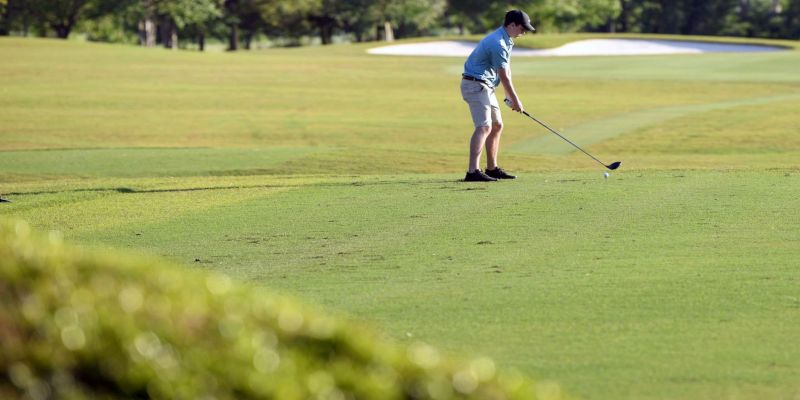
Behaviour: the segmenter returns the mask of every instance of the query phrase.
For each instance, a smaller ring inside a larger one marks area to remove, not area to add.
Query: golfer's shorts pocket
[[[463,95],[470,95],[479,93],[484,90],[484,86],[477,82],[472,81],[464,80],[461,86],[461,90]]]

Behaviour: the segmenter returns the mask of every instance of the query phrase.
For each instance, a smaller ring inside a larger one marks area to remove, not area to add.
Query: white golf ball
[[[606,178],[608,178],[610,174],[608,172],[604,172],[604,178],[608,179]]]

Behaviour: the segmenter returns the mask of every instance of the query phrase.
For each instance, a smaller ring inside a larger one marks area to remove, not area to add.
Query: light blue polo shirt
[[[508,69],[511,53],[514,43],[502,25],[501,27],[488,35],[478,43],[477,47],[472,52],[467,59],[464,65],[464,75],[480,79],[496,88],[500,82],[498,70],[502,68]]]

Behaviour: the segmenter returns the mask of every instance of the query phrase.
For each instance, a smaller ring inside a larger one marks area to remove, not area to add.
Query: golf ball
[[[610,174],[608,172],[604,172],[604,174],[603,174],[605,179],[606,179],[608,178]]]

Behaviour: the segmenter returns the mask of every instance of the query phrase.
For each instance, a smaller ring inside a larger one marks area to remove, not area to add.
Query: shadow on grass
[[[6,196],[30,196],[52,194],[94,192],[115,192],[124,194],[170,193],[221,190],[262,189],[296,188],[341,187],[354,187],[388,185],[410,185],[433,184],[463,184],[464,182],[460,180],[407,180],[399,181],[383,181],[365,182],[361,181],[349,182],[328,182],[305,184],[275,184],[253,185],[225,186],[216,186],[181,188],[145,189],[138,189],[127,187],[110,188],[106,187],[59,190],[49,190],[22,192],[12,192],[6,193]],[[441,187],[441,189],[453,189],[450,187]],[[472,188],[462,189],[465,190],[478,190]]]

